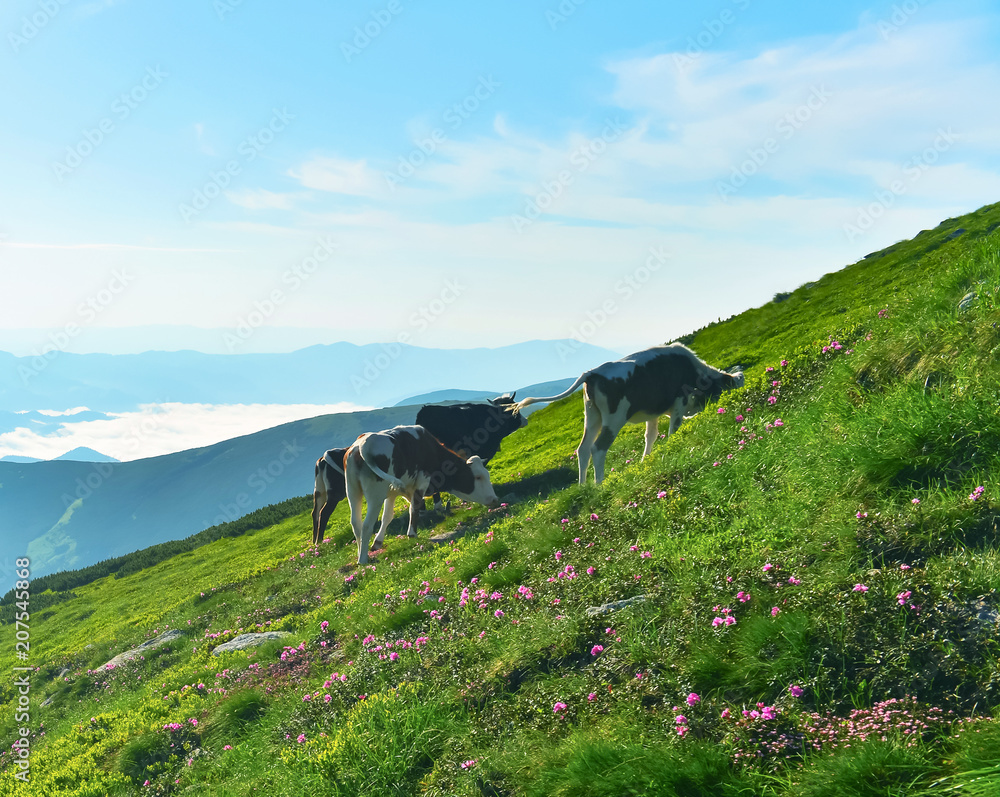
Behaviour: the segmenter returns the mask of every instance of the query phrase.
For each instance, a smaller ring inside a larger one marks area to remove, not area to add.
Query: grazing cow
[[[527,420],[514,405],[514,393],[492,399],[485,403],[466,403],[450,405],[424,405],[417,414],[416,423],[422,426],[447,447],[465,456],[479,456],[486,464],[497,453],[503,438],[526,425]],[[434,491],[434,508],[441,508],[440,491]]]
[[[314,502],[312,514],[313,526],[313,544],[317,545],[323,542],[325,530],[330,516],[340,501],[347,497],[344,472],[344,458],[347,452],[347,448],[330,449],[316,462],[315,475]]]
[[[578,450],[579,484],[586,484],[589,461],[593,459],[596,484],[603,480],[605,459],[608,449],[625,423],[646,423],[644,458],[649,454],[658,431],[658,417],[664,414],[671,416],[668,435],[676,431],[684,418],[702,410],[708,402],[717,400],[723,391],[742,386],[745,381],[742,372],[729,374],[709,366],[684,345],[674,343],[648,349],[615,361],[605,363],[583,374],[565,391],[558,396],[526,399],[515,405],[519,410],[533,403],[555,401],[571,394],[582,383],[584,388],[585,430]]]
[[[381,528],[372,543],[373,548],[381,544],[394,512],[394,499],[402,495],[410,504],[408,536],[415,537],[417,533],[417,521],[424,494],[430,489],[445,490],[463,499],[491,506],[499,503],[482,460],[477,456],[465,458],[445,446],[421,426],[396,426],[386,431],[362,434],[348,450],[344,462],[347,495],[351,510],[351,524],[358,544],[359,564],[368,562],[368,544],[378,517],[379,506],[383,507]],[[362,497],[367,503],[367,512],[362,524],[361,505]]]

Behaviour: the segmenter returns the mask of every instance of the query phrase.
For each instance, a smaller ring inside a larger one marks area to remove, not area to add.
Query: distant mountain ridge
[[[392,343],[361,346],[345,343],[313,346],[287,354],[249,354],[215,355],[186,351],[120,355],[55,353],[50,357],[17,357],[0,351],[0,419],[7,428],[24,421],[7,413],[83,406],[99,412],[133,411],[141,404],[171,402],[217,404],[329,404],[345,402],[366,406],[391,406],[408,397],[441,389],[442,384],[464,385],[494,384],[503,392],[525,385],[577,374],[600,363],[619,356],[616,352],[575,341],[533,341],[492,349],[431,349]]]

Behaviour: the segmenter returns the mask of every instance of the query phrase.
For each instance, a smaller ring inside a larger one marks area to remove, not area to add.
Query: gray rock
[[[429,537],[429,541],[434,544],[445,544],[453,541],[465,536],[466,530],[460,527],[457,527],[451,531]]]
[[[644,603],[647,599],[647,595],[639,595],[632,598],[616,601],[596,607],[589,607],[585,613],[587,617],[595,617],[600,616],[634,605]]]
[[[172,629],[147,642],[135,648],[117,655],[112,659],[104,664],[101,669],[106,669],[109,665],[115,667],[137,658],[154,649],[158,648],[184,636],[184,632],[177,629]]]
[[[281,639],[292,636],[291,632],[277,631],[270,631],[268,632],[242,634],[227,642],[221,644],[214,648],[213,655],[218,655],[222,653],[236,651],[258,646],[272,640]]]
[[[969,291],[960,301],[958,305],[959,311],[965,310],[974,302],[977,297],[977,293],[974,291]]]

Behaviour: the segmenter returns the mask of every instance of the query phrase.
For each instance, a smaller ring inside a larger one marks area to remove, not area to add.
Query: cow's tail
[[[516,410],[520,411],[531,404],[552,402],[566,397],[572,394],[585,380],[591,374],[588,372],[583,374],[567,389],[562,393],[558,395],[549,397],[530,397],[522,400],[515,405]]]
[[[365,445],[371,436],[368,436],[357,445],[358,452],[369,469],[377,476],[381,479],[389,483],[392,488],[399,492],[403,491],[404,487],[403,483],[397,478],[392,476],[383,470],[365,456]]]

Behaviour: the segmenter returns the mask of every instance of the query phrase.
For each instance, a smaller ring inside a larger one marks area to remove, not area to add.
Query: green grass
[[[506,442],[489,469],[500,494],[517,496],[505,509],[460,506],[438,525],[466,530],[464,538],[438,547],[395,526],[376,562],[359,569],[345,504],[332,517],[327,542],[314,549],[308,513],[234,539],[217,540],[131,575],[74,586],[31,617],[31,786],[16,782],[9,752],[0,755],[0,793],[63,795],[208,794],[649,795],[987,794],[999,783],[1000,745],[992,715],[1000,706],[1000,554],[1000,413],[1000,240],[1000,206],[991,206],[930,231],[686,339],[713,365],[746,364],[748,384],[684,425],[642,462],[642,427],[626,428],[610,451],[606,483],[577,487],[573,454],[583,428],[579,394],[544,408]],[[185,639],[111,672],[103,662],[169,628],[186,631]],[[240,632],[284,629],[292,636],[250,651],[215,657],[211,649]],[[18,731],[12,673],[6,663],[0,687],[0,749],[8,750]],[[587,609],[634,597],[629,607],[593,617]],[[957,301],[971,289],[978,299],[961,313]]]

